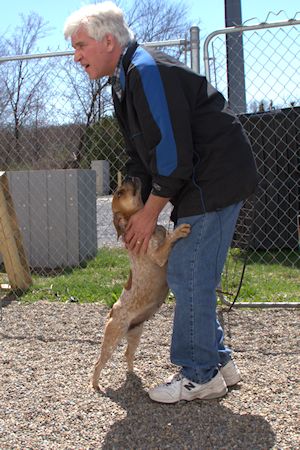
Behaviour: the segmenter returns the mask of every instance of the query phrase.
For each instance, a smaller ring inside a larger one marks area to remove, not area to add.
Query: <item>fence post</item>
[[[243,33],[234,33],[232,34],[226,34],[227,62],[228,92],[228,99],[230,107],[236,114],[246,112],[247,109],[246,104],[244,58],[243,37]],[[239,26],[242,24],[241,6],[240,0],[225,0],[225,17],[226,27]]]
[[[198,26],[194,26],[190,28],[190,37],[191,57],[191,67],[195,72],[200,73],[200,31]]]
[[[5,172],[0,172],[0,251],[2,255],[5,268],[10,284],[12,290],[26,290],[32,282],[29,266],[23,245],[23,241],[9,188],[7,176]]]

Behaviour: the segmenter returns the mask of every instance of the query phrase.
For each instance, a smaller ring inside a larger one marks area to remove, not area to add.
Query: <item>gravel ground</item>
[[[94,393],[89,386],[90,371],[97,355],[107,309],[99,304],[66,304],[41,302],[29,305],[13,302],[3,308],[3,319],[0,323],[0,450],[29,449],[33,450],[54,449],[86,450],[91,449],[228,449],[299,449],[299,390],[297,379],[299,375],[299,312],[294,310],[234,310],[229,313],[220,311],[230,345],[235,351],[235,357],[243,376],[243,381],[222,400],[183,402],[173,405],[155,404],[148,398],[147,389],[174,372],[168,357],[173,310],[172,305],[165,305],[147,325],[137,354],[135,375],[126,377],[126,368],[122,357],[124,345],[120,346],[102,375],[103,393]]]

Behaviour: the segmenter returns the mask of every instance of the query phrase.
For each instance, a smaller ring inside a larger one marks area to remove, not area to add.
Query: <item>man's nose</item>
[[[81,57],[81,55],[79,51],[77,50],[75,50],[74,56],[74,60],[76,63],[80,61]]]

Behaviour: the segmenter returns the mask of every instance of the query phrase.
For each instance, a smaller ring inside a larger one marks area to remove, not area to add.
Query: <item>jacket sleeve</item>
[[[130,75],[130,85],[136,117],[139,125],[141,136],[136,136],[136,147],[140,157],[150,169],[152,180],[152,191],[155,195],[172,198],[179,192],[187,180],[191,180],[193,171],[193,144],[190,105],[185,97],[183,87],[177,80],[176,71],[169,70],[164,82],[154,61],[150,59],[148,63],[134,69]]]

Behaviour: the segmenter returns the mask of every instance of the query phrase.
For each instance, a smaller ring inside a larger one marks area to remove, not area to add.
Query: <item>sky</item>
[[[69,49],[62,33],[64,22],[68,15],[89,1],[77,0],[10,0],[9,7],[2,9],[0,17],[0,35],[6,32],[11,33],[16,26],[20,24],[20,14],[28,15],[32,11],[37,13],[47,21],[52,29],[48,37],[43,39],[39,44],[40,51],[44,51],[48,48],[54,51],[58,49],[62,51]],[[242,0],[242,16],[244,22],[254,18],[251,22],[246,23],[253,24],[265,21],[270,11],[274,13],[269,16],[268,22],[271,22],[293,18],[298,11],[297,19],[300,19],[300,5],[299,0]],[[224,0],[186,0],[189,7],[189,11],[188,16],[193,23],[199,24],[201,30],[200,35],[203,40],[210,33],[218,29],[224,28]],[[278,16],[274,15],[282,10],[286,11]]]

